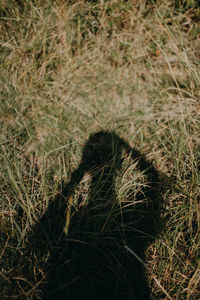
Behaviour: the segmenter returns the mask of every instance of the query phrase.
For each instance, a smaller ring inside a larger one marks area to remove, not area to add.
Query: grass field
[[[50,1],[36,0],[28,1],[0,0],[0,195],[1,238],[0,299],[182,299],[193,300],[200,299],[200,146],[200,21],[199,1],[118,1]]]

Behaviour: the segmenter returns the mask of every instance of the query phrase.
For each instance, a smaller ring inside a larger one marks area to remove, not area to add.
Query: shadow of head
[[[102,167],[111,162],[120,156],[124,142],[114,133],[113,132],[109,133],[107,132],[101,131],[91,135],[89,139],[85,145],[82,156],[82,163],[84,163],[86,168],[89,169],[94,166],[100,166]]]

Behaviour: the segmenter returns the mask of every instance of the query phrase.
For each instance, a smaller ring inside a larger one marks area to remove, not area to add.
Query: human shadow
[[[77,169],[72,173],[70,182],[65,185],[50,204],[46,212],[34,229],[31,236],[32,246],[32,255],[46,258],[47,283],[44,289],[43,299],[151,299],[150,292],[145,275],[145,248],[153,241],[160,229],[160,207],[162,200],[161,190],[162,184],[159,173],[152,164],[146,160],[145,156],[113,132],[100,131],[91,135],[84,147],[81,161]],[[141,173],[145,180],[136,192],[133,183],[131,187],[127,186],[125,199],[117,197],[115,190],[115,179],[121,170],[123,162],[130,159],[134,162],[135,170]],[[87,196],[83,196],[83,191],[79,192],[79,197],[73,200],[76,189],[86,174],[90,177],[90,184],[86,192]]]

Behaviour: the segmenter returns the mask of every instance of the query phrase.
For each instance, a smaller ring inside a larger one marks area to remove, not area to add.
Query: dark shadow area
[[[151,163],[147,161],[143,155],[114,133],[102,131],[91,135],[83,150],[82,159],[77,169],[72,173],[70,181],[50,204],[48,209],[34,229],[31,238],[32,256],[43,256],[46,261],[47,283],[44,290],[43,299],[146,299],[151,299],[150,293],[145,275],[145,267],[136,256],[145,261],[145,248],[153,241],[160,229],[160,222],[159,213],[162,200],[161,193],[162,183],[158,173]],[[144,175],[145,180],[136,194],[133,187],[126,193],[126,201],[118,203],[115,191],[115,177],[120,172],[122,164],[126,158],[136,163],[136,169]],[[90,185],[87,194],[87,201],[83,203],[81,192],[76,206],[71,205],[70,200],[86,173],[90,176]],[[66,227],[66,219],[70,220],[68,235],[63,232]],[[131,249],[132,253],[126,250]]]

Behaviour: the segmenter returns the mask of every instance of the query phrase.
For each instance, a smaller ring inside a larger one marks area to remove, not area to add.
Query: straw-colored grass
[[[91,136],[97,132],[113,132],[135,149],[145,156],[146,161],[152,162],[162,181],[161,195],[160,228],[150,243],[146,246],[145,259],[146,275],[152,299],[200,299],[200,260],[199,256],[200,238],[199,184],[200,180],[199,150],[200,134],[200,45],[199,8],[192,2],[187,6],[185,1],[149,1],[48,1],[0,1],[0,130],[1,244],[1,299],[41,299],[47,276],[47,266],[50,259],[50,252],[30,254],[29,237],[50,205],[79,166],[84,148]],[[115,191],[119,207],[134,207],[137,193],[142,193],[146,185],[151,185],[147,180],[145,170],[138,169],[138,162],[123,154],[123,164],[115,176]],[[87,205],[91,174],[85,174],[74,193],[73,215],[79,214],[80,207],[78,199],[82,199],[82,206]],[[130,246],[126,245],[127,256],[135,258]],[[114,217],[108,214],[107,220],[112,228]],[[120,260],[114,266],[119,273]],[[117,218],[116,226],[124,227]],[[135,299],[129,293],[129,299]]]

